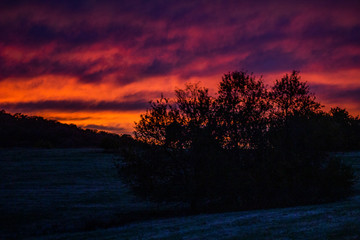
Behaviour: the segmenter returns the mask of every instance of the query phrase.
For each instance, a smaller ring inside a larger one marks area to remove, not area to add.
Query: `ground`
[[[355,195],[347,199],[333,203],[289,208],[236,212],[161,219],[157,220],[145,220],[128,223],[123,219],[145,211],[155,211],[163,207],[142,201],[132,196],[128,189],[122,184],[117,175],[113,160],[115,156],[98,149],[1,149],[0,154],[0,225],[0,239],[124,239],[360,239],[360,182],[357,178]],[[359,177],[360,169],[360,153],[337,153],[345,162],[354,166]]]

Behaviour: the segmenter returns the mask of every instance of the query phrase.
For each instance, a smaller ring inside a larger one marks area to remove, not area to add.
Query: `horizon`
[[[357,1],[334,1],[314,2],[277,1],[273,2],[259,1],[252,3],[241,1],[192,2],[134,1],[124,3],[113,1],[100,2],[90,1],[50,1],[46,2],[4,1],[0,5],[0,108],[10,113],[20,112],[30,116],[36,115],[81,127],[107,131],[119,134],[132,133],[134,124],[149,106],[147,102],[161,96],[172,97],[176,88],[183,88],[187,82],[197,82],[214,92],[224,73],[246,70],[264,78],[266,84],[270,85],[285,74],[298,69],[303,80],[309,83],[311,92],[315,94],[318,101],[328,109],[339,106],[355,116],[360,114],[360,18],[358,14],[360,5]]]

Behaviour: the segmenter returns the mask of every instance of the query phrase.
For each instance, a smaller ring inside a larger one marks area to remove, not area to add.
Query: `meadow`
[[[157,212],[163,211],[170,207],[143,201],[134,197],[129,190],[120,180],[114,166],[115,155],[104,152],[100,149],[0,149],[0,239],[189,239],[351,239],[360,239],[360,152],[336,153],[343,161],[354,166],[357,176],[354,195],[347,199],[332,203],[286,208],[199,215],[167,218],[149,219]]]
[[[138,211],[151,208],[151,204],[142,202],[131,195],[126,187],[120,181],[113,163],[114,155],[106,153],[99,149],[0,149],[0,182],[1,186],[0,199],[0,239],[9,238],[21,238],[31,236],[37,236],[49,234],[93,229],[99,227],[120,224],[122,216],[131,211]]]

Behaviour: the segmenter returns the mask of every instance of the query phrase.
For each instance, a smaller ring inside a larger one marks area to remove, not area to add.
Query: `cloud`
[[[25,61],[8,59],[0,56],[0,81],[9,78],[29,78],[47,75],[69,76],[73,77],[77,77],[80,82],[93,83],[101,82],[107,76],[116,72],[117,68],[116,66],[107,66],[101,58],[96,60],[83,62],[71,60],[70,61],[58,60],[41,56]]]
[[[0,107],[4,109],[13,111],[15,110],[24,112],[49,110],[56,111],[72,112],[81,111],[125,111],[142,110],[146,109],[149,105],[148,101],[141,100],[125,102],[111,101],[94,101],[72,100],[44,100],[46,101],[24,102],[6,103],[1,103]]]
[[[278,2],[283,6],[268,14],[275,7],[268,3],[251,4],[229,1],[222,4],[218,3],[206,4],[187,1],[181,2],[172,2],[154,1],[150,3],[143,1],[133,1],[127,4],[114,1],[107,1],[100,5],[95,2],[50,1],[45,3],[41,1],[28,5],[20,0],[17,4],[4,3],[4,8],[8,10],[9,19],[0,19],[0,42],[6,46],[15,46],[26,55],[29,49],[42,48],[31,60],[12,64],[3,69],[2,77],[34,77],[45,73],[58,75],[65,74],[78,76],[80,81],[96,83],[112,73],[120,85],[128,83],[153,76],[165,76],[175,73],[187,79],[192,74],[208,76],[209,71],[215,72],[214,66],[210,62],[233,55],[240,55],[216,67],[217,73],[226,71],[230,68],[246,68],[252,71],[267,72],[297,68],[305,69],[314,63],[324,69],[359,67],[359,54],[345,55],[335,51],[342,47],[359,46],[359,22],[344,25],[337,24],[337,19],[330,14],[319,15],[316,11],[305,11],[310,3],[301,5]],[[99,58],[80,63],[71,58],[71,53],[85,48],[91,48],[95,46],[103,48],[120,46],[126,49],[126,53],[119,50],[117,54],[125,59],[121,62],[113,62],[102,70],[92,71],[91,62],[103,61]],[[209,69],[197,71],[191,66],[201,61],[208,62]],[[296,18],[301,18],[302,24],[298,24]],[[130,76],[125,76],[123,72],[128,72]],[[49,50],[42,50],[45,45]],[[70,54],[64,58],[64,53]],[[348,64],[338,64],[344,61]],[[222,12],[228,12],[225,16]]]
[[[339,107],[347,109],[353,116],[359,115],[360,111],[360,86],[356,85],[350,86],[335,85],[325,84],[311,84],[311,90],[314,92],[321,103],[325,103],[325,107],[328,109],[331,107]]]
[[[170,72],[175,67],[170,63],[169,63],[156,59],[154,59],[151,63],[150,65],[146,66],[146,68],[141,72],[145,75],[153,76],[156,75],[164,75]]]
[[[51,119],[59,121],[80,121],[89,120],[92,118],[88,117],[55,117],[51,118]]]
[[[121,1],[109,0],[100,2],[83,0],[45,1],[6,1],[0,1],[0,91],[2,105],[29,111],[91,111],[113,111],[117,113],[131,109],[141,110],[146,108],[146,101],[142,100],[145,96],[153,98],[161,91],[166,94],[176,86],[181,87],[187,81],[200,82],[207,87],[214,89],[224,73],[237,70],[247,70],[256,74],[277,76],[295,69],[310,75],[326,76],[330,73],[352,75],[353,89],[358,89],[360,85],[354,71],[360,69],[360,21],[358,15],[360,5],[357,0],[332,1],[315,1],[305,0],[300,2],[280,0],[272,1],[165,1],[161,0],[147,1],[143,0]],[[340,87],[318,86],[317,90],[329,101],[344,101],[356,104],[358,91],[339,86],[351,80],[328,79]],[[57,81],[63,81],[58,94],[56,93]],[[54,96],[44,93],[44,89],[49,89]],[[29,90],[34,82],[43,86],[34,85],[33,92]],[[319,81],[310,78],[310,83]],[[123,103],[113,99],[124,99]],[[47,98],[59,100],[43,100]],[[54,82],[54,87],[49,86]],[[88,96],[83,92],[89,92]]]
[[[317,84],[311,84],[311,88],[316,94],[321,96],[324,99],[329,102],[334,104],[339,103],[352,103],[356,104],[359,108],[360,110],[360,86],[350,86],[346,87],[339,85]]]
[[[281,71],[285,72],[294,69],[301,69],[306,65],[307,61],[304,59],[300,59],[294,54],[290,52],[285,52],[281,49],[273,49],[266,51],[258,51],[251,54],[246,58],[240,62],[240,66],[242,66],[246,69],[251,69],[251,71],[262,72]]]
[[[173,90],[168,92],[162,91],[145,91],[147,90],[137,92],[135,93],[130,93],[123,96],[123,99],[126,101],[132,101],[140,99],[148,99],[150,102],[150,100],[159,98],[162,94],[165,97],[169,97],[173,95],[174,95],[174,89],[171,89]]]
[[[119,133],[124,132],[126,129],[122,127],[111,126],[107,126],[94,124],[88,124],[90,125],[86,125],[80,126],[80,127],[88,129],[95,129],[99,130],[112,132]]]

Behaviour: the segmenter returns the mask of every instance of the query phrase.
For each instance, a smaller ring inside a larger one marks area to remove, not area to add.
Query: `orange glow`
[[[131,94],[136,95],[135,100],[140,97],[149,100],[159,97],[157,93],[162,92],[167,96],[171,95],[175,89],[184,87],[182,80],[176,76],[169,76],[165,78],[158,78],[154,77],[122,86],[118,86],[113,82],[104,82],[95,84],[81,83],[74,78],[68,78],[56,76],[44,76],[27,81],[16,79],[9,79],[0,83],[0,101],[4,103],[29,102],[33,101],[48,100],[76,99],[93,101],[116,100],[122,101],[131,100]],[[137,110],[81,111],[67,111],[63,112],[54,110],[41,110],[28,112],[24,112],[25,114],[42,116],[46,118],[58,120],[64,123],[72,123],[82,127],[98,126],[103,129],[118,133],[132,133],[134,122],[139,120],[140,114],[145,112],[145,110]],[[345,72],[337,73],[301,73],[302,79],[312,84],[331,84],[339,88],[344,88],[358,85],[357,77],[360,73],[359,69]],[[347,108],[352,114],[357,115],[360,113],[359,106],[355,103],[350,101],[346,102],[335,102],[330,99],[323,99],[322,96],[315,92],[319,101],[325,105],[327,110],[331,107],[339,106]],[[210,77],[191,77],[187,82],[201,82],[201,85],[208,87],[213,95],[221,78],[222,74]],[[280,78],[285,74],[279,73],[274,73],[263,76],[265,80],[269,85],[276,79]],[[135,94],[140,92],[140,96]]]
[[[294,70],[299,70],[303,81],[307,81],[320,102],[328,108],[338,106],[345,108],[353,115],[360,115],[360,86],[359,5],[354,2],[294,2],[284,1],[277,3],[266,1],[261,4],[249,1],[240,3],[236,1],[203,3],[194,1],[155,1],[144,5],[132,0],[129,4],[89,1],[72,4],[61,1],[7,4],[0,10],[0,108],[12,113],[19,112],[30,115],[38,115],[64,122],[122,133],[133,132],[133,124],[146,109],[146,102],[159,97],[161,92],[167,97],[173,97],[175,88],[183,88],[186,82],[198,83],[210,89],[210,94],[214,95],[224,73],[247,70],[259,78],[261,74],[268,87],[277,79]]]
[[[85,128],[103,130],[120,134],[132,134],[134,125],[134,122],[139,120],[141,112],[132,111],[130,112],[107,112],[102,111],[98,112],[78,112],[74,113],[58,112],[35,112],[32,114],[43,116],[49,119],[57,120],[60,122],[70,124],[74,124],[80,127]]]
[[[2,103],[32,102],[48,100],[86,100],[98,102],[103,101],[119,101],[136,100],[136,98],[142,98],[147,101],[159,97],[161,91],[166,96],[170,98],[176,88],[184,86],[177,76],[170,76],[166,78],[158,78],[154,77],[141,81],[136,82],[123,86],[117,86],[113,81],[94,84],[80,83],[76,79],[56,76],[41,76],[43,77],[34,78],[30,80],[14,79],[10,79],[0,82],[0,108]],[[46,118],[57,120],[64,123],[72,123],[82,127],[86,127],[90,125],[96,125],[108,128],[114,127],[116,130],[108,130],[117,133],[132,133],[135,121],[138,121],[141,113],[144,113],[145,109],[142,111],[121,110],[105,111],[70,111],[63,112],[54,110],[49,110],[21,111],[25,114],[42,116]],[[189,81],[194,82],[201,80],[197,78],[193,78]],[[131,99],[131,95],[135,95],[135,99]],[[135,94],[140,93],[140,95]]]

